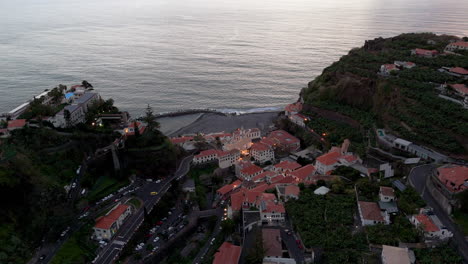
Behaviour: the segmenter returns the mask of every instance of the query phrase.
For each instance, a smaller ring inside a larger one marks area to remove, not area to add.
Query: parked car
[[[152,241],[155,243],[159,241],[161,239],[158,237],[154,237],[156,238]]]
[[[158,194],[159,193],[154,191],[149,194],[153,196]]]
[[[159,226],[163,225],[163,221],[159,221],[155,224]]]

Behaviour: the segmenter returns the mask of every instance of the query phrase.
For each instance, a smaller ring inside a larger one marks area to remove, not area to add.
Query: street
[[[451,219],[449,215],[445,212],[433,197],[430,192],[426,190],[426,182],[429,178],[431,171],[434,167],[433,165],[424,165],[413,168],[409,176],[410,183],[411,183],[422,197],[428,206],[432,207],[434,212],[441,221],[446,227],[449,230],[453,233],[453,239],[457,246],[457,250],[464,259],[466,264],[468,261],[468,244],[466,240],[464,235],[455,223]]]

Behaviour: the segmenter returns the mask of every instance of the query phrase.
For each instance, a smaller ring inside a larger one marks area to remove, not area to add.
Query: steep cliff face
[[[445,47],[449,42],[459,38],[452,36],[439,36],[428,33],[423,34],[405,34],[387,39],[379,38],[374,40],[366,41],[363,47],[354,49],[327,68],[314,80],[310,82],[308,86],[301,94],[306,104],[338,112],[348,116],[360,122],[365,126],[372,127],[376,124],[390,130],[394,133],[413,141],[431,146],[442,151],[459,154],[467,154],[468,146],[468,110],[455,103],[442,99],[437,95],[441,92],[436,89],[443,83],[465,83],[468,87],[468,80],[437,71],[442,67],[463,67],[468,69],[468,53],[461,53],[457,55],[442,54]],[[383,76],[378,73],[382,64],[393,64],[396,61],[407,61],[415,63],[416,67],[410,69],[402,68],[387,76]],[[419,48],[439,51],[440,55],[434,58],[411,56],[411,49]]]

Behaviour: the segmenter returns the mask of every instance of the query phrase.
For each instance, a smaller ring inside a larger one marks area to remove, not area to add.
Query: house
[[[232,149],[229,151],[218,151],[218,156],[217,154],[218,160],[218,166],[223,169],[226,168],[231,167],[236,162],[240,159],[240,151],[237,149]]]
[[[334,170],[339,164],[338,160],[341,156],[342,155],[338,152],[330,152],[328,153],[323,155],[316,158],[315,166],[317,170],[317,173],[325,175]]]
[[[278,173],[289,173],[301,167],[302,166],[298,163],[293,161],[286,160],[274,165],[274,171]]]
[[[447,191],[453,193],[459,193],[463,191],[468,190],[468,167],[464,166],[454,165],[449,164],[441,167],[437,168],[435,172],[438,179],[444,186]]]
[[[245,129],[241,128],[234,131],[231,136],[226,136],[223,141],[223,150],[228,150],[237,149],[241,151],[244,151],[250,148],[252,144],[252,140],[256,139],[260,139],[261,135],[261,132],[259,128]]]
[[[382,212],[379,207],[377,203],[373,202],[358,201],[358,209],[361,222],[362,226],[381,224],[385,224],[386,225],[390,223],[389,215],[385,212]]]
[[[272,171],[266,171],[252,178],[251,181],[256,182],[271,182],[271,179],[277,176],[278,174],[276,172]]]
[[[300,189],[297,185],[293,184],[276,184],[276,189],[279,199],[281,199],[285,201],[287,201],[290,199],[299,199]]]
[[[306,127],[306,122],[309,121],[309,118],[301,114],[294,114],[289,116],[289,120],[295,124],[301,127]]]
[[[141,122],[138,121],[134,122],[130,122],[128,126],[123,130],[125,135],[128,136],[134,136],[137,129],[140,135],[141,135],[145,132],[146,128],[146,126]]]
[[[240,178],[245,180],[249,180],[262,173],[263,171],[263,169],[253,164],[252,165],[245,168],[240,171]]]
[[[21,129],[25,127],[26,125],[26,119],[15,119],[17,120],[12,120],[8,121],[7,129],[8,131],[12,131],[17,129]]]
[[[468,87],[466,85],[462,84],[450,84],[449,86],[458,94],[463,97],[468,96]]]
[[[87,92],[82,95],[82,96],[75,100],[74,100],[73,104],[80,105],[78,106],[82,107],[84,112],[87,112],[89,108],[90,107],[97,101],[101,99],[99,94],[97,93],[91,92]]]
[[[62,127],[73,126],[80,123],[84,123],[85,121],[85,115],[86,113],[82,107],[78,105],[72,104],[74,105],[68,105],[66,106],[60,111],[50,120],[52,124],[56,127]],[[67,110],[69,114],[69,119],[67,119],[67,113],[66,115]]]
[[[316,173],[316,169],[312,164],[308,164],[308,165],[302,167],[289,173],[289,175],[293,177],[296,181],[297,182],[303,182],[307,179],[314,175],[315,171]]]
[[[193,141],[194,137],[192,136],[184,136],[180,137],[174,137],[170,138],[171,143],[175,145],[176,145],[183,147],[187,142],[189,142]]]
[[[454,235],[451,232],[443,226],[439,219],[433,213],[429,215],[422,213],[420,214],[411,216],[410,222],[417,227],[421,227],[424,233],[426,240],[444,240],[448,239]]]
[[[381,186],[380,185],[379,196],[380,201],[385,202],[392,202],[396,200],[395,194],[393,188],[389,187]]]
[[[445,51],[449,51],[452,52],[458,50],[468,50],[468,42],[462,41],[458,41],[456,42],[450,43],[445,47]]]
[[[216,252],[214,255],[213,264],[238,264],[240,257],[242,249],[240,246],[236,246],[228,242],[224,242]]]
[[[268,161],[274,161],[275,157],[273,148],[268,145],[259,142],[253,144],[250,149],[250,153],[254,160],[260,163],[264,163]]]
[[[195,184],[193,179],[190,179],[186,180],[182,187],[182,190],[185,192],[195,192]]]
[[[454,76],[459,77],[468,78],[468,70],[461,67],[454,67],[449,69],[449,74],[453,75]]]
[[[385,65],[381,65],[380,69],[380,73],[383,75],[389,75],[393,72],[399,71],[399,68],[394,64],[383,64]]]
[[[285,221],[285,215],[286,211],[284,205],[280,202],[276,201],[275,195],[270,193],[262,193],[259,197],[258,195],[255,205],[260,211],[261,217],[262,222],[270,225],[283,222]]]
[[[201,164],[205,163],[212,162],[216,161],[218,158],[218,151],[214,149],[208,149],[210,150],[205,150],[200,152],[199,154],[195,155],[192,162],[195,164]]]
[[[226,197],[235,190],[240,187],[241,187],[242,182],[239,180],[237,180],[232,183],[224,186],[218,189],[216,192],[218,198],[222,198]]]
[[[235,174],[237,178],[241,178],[240,173],[241,170],[250,166],[254,164],[248,160],[239,160],[234,164],[235,168]]]
[[[110,240],[115,234],[122,225],[127,216],[132,213],[132,208],[128,205],[120,204],[116,206],[104,216],[101,217],[96,220],[96,224],[93,228],[94,232],[94,237],[98,240]]]
[[[410,69],[415,67],[416,65],[416,64],[412,62],[402,61],[395,61],[394,63],[397,67],[405,69]]]
[[[283,130],[275,130],[277,131],[272,131],[268,137],[271,140],[276,143],[276,147],[277,147],[285,151],[292,152],[297,151],[300,147],[300,140],[287,132]]]
[[[282,251],[282,246],[280,229],[263,228],[262,231],[263,245],[264,251],[265,249],[264,257],[271,258],[281,258],[283,250]]]
[[[410,250],[407,248],[403,248],[384,245],[382,245],[382,255],[381,253],[382,264],[413,264],[415,261],[414,252]]]
[[[301,111],[302,111],[303,106],[302,103],[299,102],[295,102],[297,103],[290,104],[285,107],[285,115],[289,117],[289,116],[297,114]]]
[[[429,50],[416,48],[416,49],[411,50],[411,55],[414,55],[422,57],[431,58],[436,57],[438,55],[438,51],[436,50]]]

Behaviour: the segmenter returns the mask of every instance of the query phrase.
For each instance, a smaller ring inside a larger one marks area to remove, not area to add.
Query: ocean
[[[117,106],[133,115],[140,115],[148,103],[157,112],[169,112],[183,109],[208,108],[229,112],[250,112],[279,109],[298,98],[299,91],[326,67],[347,53],[351,48],[362,46],[367,39],[392,36],[406,32],[429,32],[468,36],[468,1],[462,0],[280,0],[20,0],[11,1],[0,0],[0,113],[8,111],[38,94],[59,84],[72,85],[87,79],[106,98],[113,98]]]

